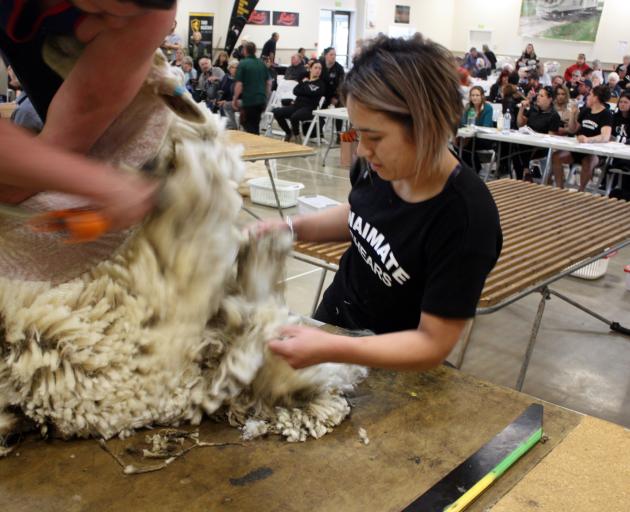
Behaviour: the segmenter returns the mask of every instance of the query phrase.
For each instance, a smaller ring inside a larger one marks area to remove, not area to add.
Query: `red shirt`
[[[577,63],[572,65],[565,70],[564,76],[565,82],[567,82],[571,81],[573,72],[576,71],[580,71],[583,76],[586,71],[591,70],[591,68],[585,63],[582,65],[578,65]]]

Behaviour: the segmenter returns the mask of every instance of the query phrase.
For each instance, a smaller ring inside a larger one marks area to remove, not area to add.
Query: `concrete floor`
[[[630,427],[630,337],[610,333],[606,325],[553,296],[547,305],[523,389],[527,393],[552,403]],[[532,295],[495,313],[477,317],[465,361],[462,370],[482,379],[514,388],[541,295]],[[607,275],[598,280],[590,281],[570,277],[560,280],[551,287],[609,318],[630,328],[630,292],[625,290],[623,266],[630,263],[630,246],[611,259]],[[350,188],[347,170],[339,167],[339,150],[331,150],[326,166],[322,166],[322,155],[278,161],[278,178],[304,183],[302,194],[320,194],[345,202]],[[287,301],[293,312],[310,315],[321,270],[305,263],[291,259],[287,274]],[[246,201],[253,211],[263,217],[278,216],[276,209],[253,205]],[[460,346],[449,357],[450,362],[455,362]],[[297,208],[286,210],[289,215],[297,214]],[[327,284],[333,277],[328,273]]]

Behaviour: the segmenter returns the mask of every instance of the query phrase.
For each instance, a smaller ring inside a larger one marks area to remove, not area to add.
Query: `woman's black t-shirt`
[[[553,108],[547,111],[543,111],[534,106],[528,110],[525,110],[523,114],[527,119],[527,126],[539,133],[558,132],[562,124],[559,114]]]
[[[630,117],[624,117],[622,112],[618,111],[613,115],[612,126],[612,136],[620,142],[624,144],[630,143]]]
[[[331,286],[326,290],[322,305],[328,313],[327,318],[338,319],[340,326],[353,329],[361,328],[383,333],[418,328],[421,312],[449,318],[473,318],[487,276],[497,261],[502,245],[502,236],[497,208],[487,187],[469,167],[458,166],[439,195],[418,203],[408,203],[399,198],[389,182],[383,180],[360,161],[351,172],[350,212],[348,222],[353,243],[340,261],[340,267]]]

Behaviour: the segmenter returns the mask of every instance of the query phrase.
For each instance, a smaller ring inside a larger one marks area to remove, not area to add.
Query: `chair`
[[[622,180],[624,176],[628,176],[630,180],[630,171],[617,168],[611,168],[607,170],[606,181],[605,195],[609,196],[614,188],[615,182],[618,181],[620,186]]]
[[[308,130],[305,136],[305,143],[310,140],[312,133],[313,128],[315,128],[317,123],[316,122],[316,116],[312,116],[314,117],[309,121],[300,121],[300,134],[304,133],[303,132],[303,123],[306,122],[310,123]],[[325,97],[323,95],[320,99],[317,110],[321,109],[325,101]],[[318,141],[318,145],[321,145],[321,129],[317,129]],[[319,119],[317,119],[317,122],[319,122]]]
[[[266,107],[263,113],[261,118],[262,130],[265,136],[271,136],[272,132],[272,127],[274,119],[273,113],[273,109],[277,107],[281,106],[281,99],[276,90],[272,92],[270,96]]]

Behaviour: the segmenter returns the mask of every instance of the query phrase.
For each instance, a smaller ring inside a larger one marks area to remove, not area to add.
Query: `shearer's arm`
[[[76,152],[87,152],[113,121],[130,103],[139,90],[149,71],[152,56],[170,29],[174,15],[174,8],[167,11],[151,11],[135,17],[120,28],[108,28],[96,35],[86,47],[83,53],[53,99],[49,108],[46,123],[40,137],[50,143]]]

